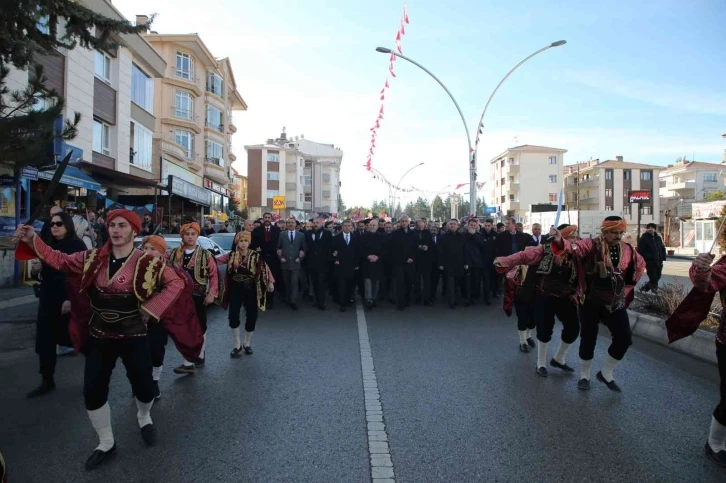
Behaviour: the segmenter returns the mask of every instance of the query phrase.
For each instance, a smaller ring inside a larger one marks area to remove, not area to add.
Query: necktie
[[[290,242],[293,243],[293,233],[294,232],[290,231]]]
[[[350,244],[349,243],[349,236],[347,233],[345,236],[346,245]]]

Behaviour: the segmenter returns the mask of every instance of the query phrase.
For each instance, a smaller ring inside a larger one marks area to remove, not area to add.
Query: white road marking
[[[371,472],[372,482],[377,483],[395,483],[394,469],[390,453],[389,440],[385,425],[373,360],[365,315],[361,304],[356,304],[356,309],[361,359],[361,366],[364,395]]]
[[[8,300],[0,302],[0,310],[3,309],[13,307],[20,305],[23,305],[35,302],[38,299],[33,295],[28,295],[26,296],[18,297]]]

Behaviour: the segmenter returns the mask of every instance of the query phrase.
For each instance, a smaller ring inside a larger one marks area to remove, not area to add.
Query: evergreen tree
[[[343,213],[346,211],[346,206],[340,194],[338,194],[338,199],[337,203],[338,205],[337,212],[342,214]]]

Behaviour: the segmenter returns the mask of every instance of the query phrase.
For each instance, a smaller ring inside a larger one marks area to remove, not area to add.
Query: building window
[[[505,164],[505,160],[503,158],[501,161],[500,167],[503,168],[504,168]]]
[[[504,186],[505,184],[506,179],[507,178],[503,177],[501,179],[501,185]]]
[[[667,186],[667,181],[664,179],[660,179],[659,182],[659,188],[666,188]]]
[[[147,129],[134,121],[130,121],[130,138],[131,144],[130,161],[134,166],[151,171],[152,167],[152,154],[153,132]]]
[[[642,205],[641,208],[641,214],[646,215],[651,215],[652,213],[652,207],[649,205]]]
[[[624,204],[623,209],[623,214],[630,214],[631,208],[630,209],[630,204]]]
[[[331,179],[331,177],[329,173],[324,173],[322,176],[322,181],[325,183],[330,183]]]
[[[509,197],[509,201],[515,201],[515,197],[514,194],[510,194]]]
[[[223,116],[222,111],[212,106],[207,106],[206,117],[206,126],[222,132],[224,131],[223,122]]]
[[[549,201],[557,203],[558,199],[558,194],[556,193],[549,193]]]
[[[110,84],[111,80],[111,58],[105,53],[99,51],[95,51],[95,63],[94,72],[95,76],[99,78],[105,82]]]
[[[310,175],[305,175],[304,178],[304,185],[307,186],[311,186],[312,184],[312,176]]]
[[[275,171],[267,171],[267,180],[274,180],[278,181],[279,179],[279,172]]]
[[[213,72],[207,72],[206,90],[220,97],[223,97],[223,82],[222,78]]]
[[[623,172],[624,176],[624,180],[631,180],[631,171],[629,170],[624,170]]]
[[[301,192],[299,196],[300,202],[303,202],[303,195]]]
[[[641,177],[640,179],[644,181],[648,181],[652,180],[652,171],[641,171]]]
[[[192,81],[194,81],[194,59],[190,55],[185,52],[177,51],[176,56],[176,77]]]
[[[189,120],[193,120],[194,110],[194,99],[190,93],[183,91],[177,90],[175,93],[175,111],[174,113],[176,117],[185,119]]]
[[[555,175],[549,175],[549,179],[550,183],[557,183],[557,176]]]
[[[508,164],[514,164],[514,160],[515,162],[514,158],[509,158],[508,160]]]
[[[331,195],[331,191],[328,190],[324,190],[322,193],[324,199],[329,199]]]
[[[506,196],[501,196],[501,203],[505,203],[506,201]]]
[[[630,194],[630,190],[623,190],[623,198],[628,201],[626,202],[629,203]]]
[[[309,202],[312,203],[312,194],[310,193],[306,193],[304,199],[305,202]]]
[[[154,96],[154,80],[139,68],[136,64],[132,64],[132,76],[131,97],[133,102],[148,112],[153,114]]]
[[[302,157],[300,160],[300,167],[304,167],[304,161]]]
[[[717,177],[716,173],[705,173],[703,177],[703,181],[706,182],[715,182],[717,181]]]
[[[109,143],[110,133],[110,127],[102,122],[94,119],[93,124],[93,151],[101,153],[105,155],[110,155]]]
[[[175,139],[176,143],[184,147],[186,156],[186,158],[190,160],[194,159],[194,134],[188,131],[184,130],[176,130],[175,135]]]
[[[612,198],[613,196],[613,189],[609,188],[606,188],[605,191],[605,197],[608,198]]]
[[[267,192],[267,198],[269,199],[274,197],[279,196],[279,190],[274,190],[268,189]]]
[[[613,207],[611,206],[605,206],[605,211],[613,211]]]
[[[608,180],[612,180],[613,178],[613,170],[606,170],[605,173],[605,179]]]
[[[267,155],[267,162],[280,162],[280,157],[278,152],[268,152]]]
[[[556,165],[557,163],[557,157],[555,156],[550,156],[549,159],[549,164],[552,165]]]
[[[223,151],[223,145],[219,143],[210,140],[206,140],[206,160],[207,162],[221,166],[224,166]]]

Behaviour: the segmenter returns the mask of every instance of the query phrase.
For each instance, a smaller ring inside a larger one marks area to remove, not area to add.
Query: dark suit
[[[299,276],[303,257],[300,256],[300,251],[307,252],[305,237],[300,231],[287,231],[282,232],[278,239],[278,249],[281,250],[280,260],[281,264],[281,270],[285,284],[287,301],[293,304],[297,302]],[[292,232],[293,240],[289,240]],[[285,259],[284,263],[281,259]]]
[[[536,246],[548,243],[549,239],[549,235],[540,235],[539,240],[533,234],[532,237],[532,243]]]
[[[415,260],[415,271],[413,289],[415,299],[417,303],[428,303],[430,298],[431,287],[431,268],[434,256],[433,240],[431,234],[428,230],[414,230],[413,235],[415,242],[417,253]]]
[[[430,300],[432,303],[435,299],[439,281],[443,277],[438,267],[439,247],[441,237],[439,234],[433,235],[432,233],[431,264],[431,280],[430,284],[431,288],[430,295]]]
[[[317,231],[313,230],[305,233],[308,251],[306,255],[306,267],[310,281],[314,291],[317,307],[323,307],[325,299],[325,284],[329,268],[330,259],[332,250],[332,234],[326,230],[322,229]]]
[[[357,271],[359,260],[357,252],[358,242],[361,236],[356,236],[352,233],[348,234],[349,241],[346,244],[345,233],[341,233],[333,237],[332,243],[333,265],[333,272],[336,280],[338,301],[341,307],[345,307],[349,305],[353,297],[353,290],[355,286]]]
[[[464,265],[466,264],[465,247],[466,241],[464,235],[458,232],[447,231],[440,239],[437,264],[444,269],[442,275],[447,281],[447,293],[448,303],[453,306],[456,302],[456,288],[459,287],[463,297],[467,296],[465,272]]]
[[[412,230],[399,229],[391,233],[388,246],[388,254],[392,269],[392,273],[396,290],[396,301],[398,309],[403,309],[406,305],[410,305],[411,291],[415,268],[413,261],[416,257],[418,250],[417,245],[417,241]],[[409,258],[412,262],[408,263]]]
[[[493,265],[495,247],[496,233],[493,229],[488,233],[484,230],[481,231],[482,246],[482,256],[484,267],[482,270],[483,294],[483,302],[489,302],[491,295],[498,295],[498,287],[496,283],[498,279],[498,275]]]
[[[273,225],[269,226],[269,232],[266,232],[266,228],[264,224],[253,230],[251,237],[250,249],[255,250],[260,249],[261,256],[270,269],[275,280],[275,292],[285,294],[284,283],[280,269],[280,264],[276,252],[280,233],[280,229]],[[268,299],[268,307],[272,307],[274,299],[271,295]]]

